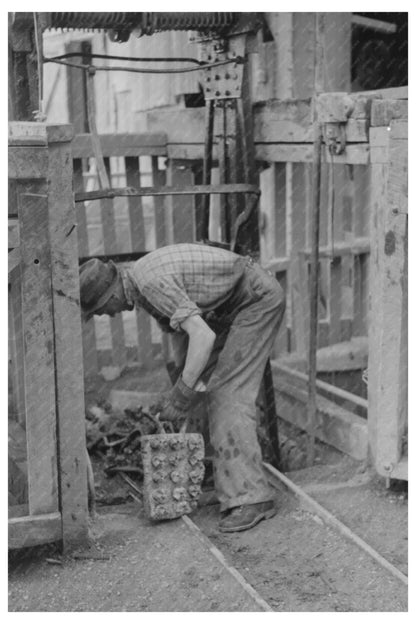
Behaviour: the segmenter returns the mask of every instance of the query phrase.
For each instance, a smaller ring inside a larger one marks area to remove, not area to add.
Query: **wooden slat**
[[[295,144],[291,145],[287,144],[267,143],[258,143],[255,145],[256,159],[261,160],[279,162],[312,162],[312,157],[313,149],[312,144]],[[324,151],[324,158],[329,164],[332,160],[336,163],[365,164],[369,162],[369,145],[364,143],[362,144],[350,144],[346,146],[345,154],[331,156],[327,148]]]
[[[138,342],[137,359],[139,364],[145,368],[151,368],[153,362],[151,324],[149,315],[141,309],[136,311],[136,323],[138,338]],[[140,197],[128,197],[128,207],[130,226],[131,245],[133,251],[146,251],[146,240],[143,209],[142,201]],[[139,158],[128,157],[125,159],[126,175],[126,184],[135,188],[140,188],[141,184],[140,175],[140,163]]]
[[[82,355],[81,310],[80,312],[78,256],[76,214],[72,191],[73,177],[70,142],[64,140],[49,144],[49,170],[48,181],[49,227],[51,252],[52,288],[55,341],[54,345],[57,413],[60,472],[60,507],[62,515],[63,544],[65,549],[86,541],[88,533],[88,518],[85,439],[84,377]]]
[[[117,253],[116,227],[113,201],[109,198],[101,201],[101,216],[103,236],[104,254],[111,254]],[[112,362],[114,366],[118,366],[122,370],[126,363],[126,353],[124,331],[123,321],[122,316],[119,314],[110,319],[112,346]],[[110,162],[106,157],[104,161],[106,167],[109,180],[111,180]]]
[[[141,134],[100,134],[100,143],[102,152],[104,157],[128,156],[137,157],[141,155],[152,156],[166,156],[167,152],[166,145],[166,135],[162,133],[145,133]],[[79,134],[74,137],[72,145],[72,153],[74,158],[94,157],[93,145],[91,135],[87,134]]]
[[[57,473],[57,465],[54,350],[51,279],[51,263],[48,224],[48,204],[46,195],[22,194],[19,198],[19,216],[21,227],[22,313],[25,350],[25,367],[26,431],[27,435],[28,457],[29,506],[30,514],[36,514],[52,512],[58,510]]]
[[[166,243],[167,238],[166,231],[166,209],[165,198],[157,196],[153,199],[154,205],[156,246],[156,248],[163,247]],[[152,182],[153,186],[164,186],[166,183],[166,170],[159,168],[159,164],[158,157],[152,157],[151,161],[152,173]],[[170,352],[170,343],[169,338],[166,332],[161,332],[162,348],[162,352],[165,362],[169,361],[171,359]]]
[[[194,210],[194,199],[192,196],[186,197],[174,197],[167,198],[168,215],[167,234],[167,242],[171,243],[192,242],[195,240]],[[183,186],[192,185],[193,181],[193,174],[188,162],[169,161],[167,171],[167,182],[169,186]]]
[[[97,354],[94,318],[83,324],[82,331],[82,342],[84,366],[86,375],[98,372],[98,365]],[[76,203],[76,210],[77,228],[78,252],[80,257],[90,256],[88,240],[88,226],[86,208],[85,203]],[[74,184],[74,192],[84,191],[84,184],[82,172],[82,159],[75,159],[73,162]]]
[[[368,449],[368,434],[366,421],[360,417],[318,394],[317,399],[317,407],[318,425],[316,429],[316,437],[320,440],[359,460],[366,460]],[[276,367],[272,361],[272,366],[276,399],[276,404],[278,416],[287,422],[305,431],[308,427],[307,410],[308,397],[307,386],[307,378],[295,383],[295,378]]]
[[[20,262],[20,250],[19,248],[15,248],[8,253],[8,268],[9,280],[11,279],[11,275],[15,269],[19,266]]]
[[[9,549],[17,549],[36,546],[43,544],[60,541],[62,538],[62,531],[61,516],[59,512],[46,514],[26,516],[17,518],[10,518],[8,522],[8,545]]]
[[[22,322],[22,300],[21,283],[20,260],[20,250],[16,249],[18,260],[15,270],[9,276],[10,286],[8,306],[9,314],[9,358],[11,358],[12,369],[11,374],[12,378],[13,394],[17,420],[23,426],[25,422],[25,399],[24,376],[24,352]]]
[[[372,103],[371,112],[371,127],[382,127],[389,126],[391,121],[394,119],[399,119],[403,120],[408,118],[408,100],[388,100],[390,99],[379,100],[375,99]]]

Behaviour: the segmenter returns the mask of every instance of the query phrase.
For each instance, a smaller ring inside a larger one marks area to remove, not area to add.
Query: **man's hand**
[[[162,412],[160,416],[160,420],[177,421],[183,421],[186,417],[189,411],[199,400],[203,395],[206,388],[202,382],[198,382],[195,387],[195,389],[188,387],[183,381],[181,376],[177,381],[168,396],[162,408]]]

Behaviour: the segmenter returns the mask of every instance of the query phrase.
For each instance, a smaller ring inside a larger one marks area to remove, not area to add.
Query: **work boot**
[[[220,531],[225,532],[232,532],[243,531],[252,528],[263,519],[268,519],[274,516],[277,510],[273,501],[259,503],[239,506],[225,511],[224,515],[219,524]]]

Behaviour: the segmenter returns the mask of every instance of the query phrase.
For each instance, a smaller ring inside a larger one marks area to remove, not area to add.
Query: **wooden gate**
[[[85,427],[77,246],[77,234],[72,191],[71,126],[51,126],[39,123],[11,122],[9,126],[9,366],[10,373],[9,408],[9,548],[17,548],[62,540],[65,548],[83,542],[87,536],[87,497]]]

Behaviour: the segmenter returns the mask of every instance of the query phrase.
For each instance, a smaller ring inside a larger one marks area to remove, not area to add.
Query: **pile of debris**
[[[102,404],[89,407],[86,412],[86,439],[88,454],[96,456],[103,460],[105,473],[110,476],[118,472],[122,472],[142,474],[141,437],[154,434],[161,432],[161,424],[158,418],[160,411],[160,406],[154,405],[145,408],[140,406],[122,411],[113,410],[112,406],[108,401]],[[168,424],[165,428],[170,429]]]

